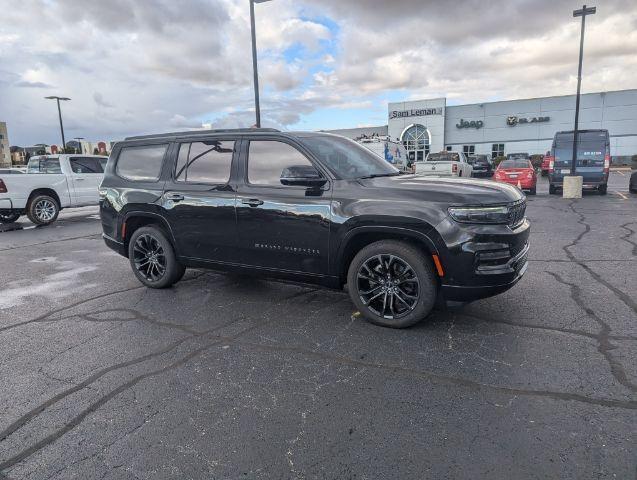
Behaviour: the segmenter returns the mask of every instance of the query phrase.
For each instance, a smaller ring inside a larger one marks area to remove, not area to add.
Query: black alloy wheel
[[[140,227],[133,233],[129,241],[128,250],[130,263],[135,275],[141,283],[151,288],[167,288],[180,280],[185,272],[185,267],[177,261],[171,242],[160,228],[153,226]]]
[[[436,301],[438,292],[438,283],[430,256],[422,249],[412,244],[397,240],[383,240],[368,245],[358,252],[350,264],[347,276],[347,285],[351,300],[365,319],[379,325],[395,328],[404,328],[413,325],[426,317],[432,310]]]
[[[419,296],[419,281],[412,267],[403,259],[394,255],[385,255],[381,254],[368,259],[360,266],[357,276],[357,288],[362,302],[375,314],[389,320],[400,319],[413,310],[417,304]]]
[[[157,239],[149,234],[143,234],[138,236],[133,247],[133,260],[136,268],[140,275],[148,281],[155,282],[159,281],[166,274],[166,256],[163,248]]]

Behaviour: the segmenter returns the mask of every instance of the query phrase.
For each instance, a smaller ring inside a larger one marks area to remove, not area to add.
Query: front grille
[[[509,210],[509,225],[511,228],[515,228],[523,222],[525,218],[526,200],[522,199],[510,205]]]

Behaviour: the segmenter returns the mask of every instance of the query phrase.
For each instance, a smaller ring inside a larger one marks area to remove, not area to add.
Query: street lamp
[[[256,125],[257,129],[261,127],[260,114],[259,89],[258,80],[257,55],[256,46],[256,31],[255,26],[254,3],[264,3],[271,0],[249,0],[250,4],[251,33],[252,43],[253,72],[254,78],[254,86]]]
[[[82,154],[83,154],[83,147],[81,141],[82,139],[83,141],[84,137],[74,137],[74,139],[78,141],[79,146],[80,150],[79,153]]]
[[[66,97],[52,96],[48,96],[43,98],[48,99],[54,99],[57,101],[57,105],[59,117],[60,126],[62,139],[62,151],[64,152],[66,147],[64,133],[62,118],[61,114],[60,101],[68,101],[72,99]]]
[[[587,15],[591,15],[596,13],[596,7],[589,7],[583,5],[582,9],[576,10],[573,11],[573,17],[582,17],[581,26],[580,45],[579,54],[578,77],[576,99],[573,146],[571,170],[571,176],[576,176],[577,151],[578,135],[578,124],[579,118],[580,96],[583,55],[583,50],[585,27],[585,19]]]

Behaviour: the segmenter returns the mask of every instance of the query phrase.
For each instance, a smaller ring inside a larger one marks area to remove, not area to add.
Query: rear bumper
[[[125,245],[122,243],[103,233],[102,237],[105,243],[108,247],[124,257],[128,257],[126,250]]]
[[[526,190],[531,189],[535,187],[537,182],[532,180],[519,180],[520,188]],[[505,183],[514,186],[518,186],[518,180],[516,179],[508,179],[506,180],[497,180],[497,182],[501,183]]]

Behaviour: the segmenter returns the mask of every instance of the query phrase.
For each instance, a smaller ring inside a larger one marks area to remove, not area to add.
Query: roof
[[[187,136],[202,136],[222,133],[257,133],[280,132],[280,130],[269,128],[240,128],[238,129],[210,129],[161,133],[126,137],[125,141],[135,140],[139,140],[182,137]]]

